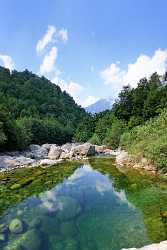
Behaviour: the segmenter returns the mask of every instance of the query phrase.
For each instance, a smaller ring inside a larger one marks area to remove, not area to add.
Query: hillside
[[[66,93],[61,91],[60,87],[52,83],[44,77],[40,77],[26,70],[22,72],[13,71],[12,73],[7,69],[0,67],[0,149],[17,147],[22,148],[31,143],[39,143],[39,144],[47,142],[63,143],[71,140],[78,123],[82,121],[87,115],[84,109],[83,109],[74,102],[73,98]]]
[[[144,157],[150,160],[156,166],[160,169],[164,169],[166,173],[167,163],[167,153],[166,155],[167,149],[167,109],[165,109],[159,116],[146,122],[146,123],[140,126],[138,126],[129,131],[125,132],[121,137],[120,145],[125,149],[138,160],[142,159]]]
[[[93,114],[105,111],[106,110],[110,110],[112,107],[113,102],[114,102],[112,98],[103,98],[105,99],[101,99],[85,108],[86,111],[92,114]]]
[[[167,158],[166,154],[167,146],[166,130],[167,126],[166,120],[167,112],[166,114],[167,102],[167,73],[162,77],[155,73],[148,80],[145,78],[140,80],[136,88],[132,88],[129,86],[125,86],[120,93],[111,110],[99,113],[85,120],[81,123],[76,131],[75,138],[79,141],[89,141],[95,144],[106,144],[114,148],[116,148],[121,145],[125,149],[139,159],[143,156],[154,162],[157,167],[161,168],[165,168],[167,164]]]

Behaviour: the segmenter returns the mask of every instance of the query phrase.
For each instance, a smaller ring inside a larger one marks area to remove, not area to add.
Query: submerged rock
[[[24,234],[23,241],[21,244],[23,247],[23,249],[30,250],[36,250],[40,249],[41,245],[40,233],[37,230],[33,229],[28,231]]]
[[[12,220],[9,225],[9,229],[11,233],[19,234],[23,232],[23,222],[17,218],[16,218]]]
[[[74,199],[70,197],[66,196],[62,196],[58,198],[58,208],[57,217],[62,221],[63,221],[74,218],[75,217],[81,212],[81,207],[79,203]]]
[[[7,241],[6,240],[6,238],[5,234],[0,233],[0,243],[3,242]]]
[[[5,224],[0,224],[0,233],[4,233],[8,231],[8,226]]]
[[[37,230],[33,229],[31,229],[15,240],[11,240],[9,241],[7,246],[3,249],[6,250],[36,250],[40,249],[41,245],[41,239],[40,234]]]

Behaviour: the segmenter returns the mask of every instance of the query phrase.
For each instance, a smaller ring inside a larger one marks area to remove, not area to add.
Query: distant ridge
[[[86,111],[93,114],[98,113],[104,111],[108,109],[111,109],[114,102],[114,100],[110,97],[108,98],[101,99],[85,108]]]

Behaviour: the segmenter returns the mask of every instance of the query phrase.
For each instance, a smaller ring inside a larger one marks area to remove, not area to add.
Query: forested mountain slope
[[[66,93],[61,91],[60,87],[43,77],[39,77],[27,70],[20,72],[15,71],[11,72],[7,69],[0,67],[0,148],[3,149],[23,148],[30,143],[37,143],[41,144],[46,142],[63,143],[71,140],[78,123],[88,116],[84,110],[74,102],[73,98]]]

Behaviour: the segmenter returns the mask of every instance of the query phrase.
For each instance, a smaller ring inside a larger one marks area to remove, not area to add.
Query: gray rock
[[[4,156],[0,156],[0,170],[3,170],[16,168],[20,166],[31,165],[34,163],[34,160],[29,158],[27,158],[23,156],[14,157],[5,155]]]
[[[11,233],[19,234],[23,232],[23,222],[17,218],[16,218],[12,220],[9,225],[9,229]]]
[[[89,143],[85,143],[77,146],[73,146],[70,153],[71,153],[72,157],[78,156],[85,157],[90,156],[94,156],[95,154],[95,146]]]
[[[24,151],[24,155],[27,157],[34,159],[42,159],[47,158],[48,152],[48,148],[45,146],[41,146],[33,144],[29,146],[28,150]]]
[[[60,159],[56,160],[47,159],[43,159],[38,162],[38,166],[51,166],[56,164],[61,161]]]
[[[72,143],[67,143],[61,146],[62,151],[66,152],[64,153],[69,153],[70,152],[73,145]]]
[[[95,150],[97,154],[103,154],[105,149],[107,148],[107,147],[103,145],[99,146],[100,145],[95,145]]]
[[[62,151],[61,147],[54,145],[53,144],[50,148],[50,150],[48,154],[48,158],[52,160],[56,160],[59,159],[60,155],[61,155]]]
[[[64,160],[72,158],[71,157],[71,156],[70,152],[62,152],[60,156],[60,160],[61,158],[63,160],[64,158]]]

